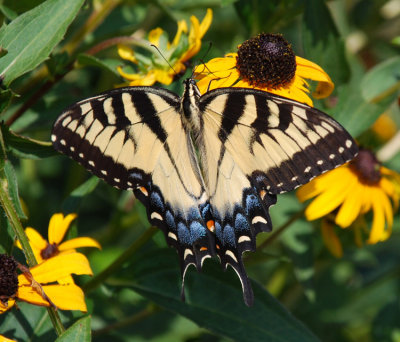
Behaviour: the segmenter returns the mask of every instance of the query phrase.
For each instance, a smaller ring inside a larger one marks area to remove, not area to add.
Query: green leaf
[[[6,89],[4,90],[0,90],[0,113],[2,113],[9,105],[11,101],[13,94],[13,93],[10,89]]]
[[[254,306],[250,308],[245,305],[243,301],[242,291],[237,276],[230,268],[228,272],[222,272],[221,267],[215,262],[207,261],[202,272],[198,273],[191,267],[187,273],[185,281],[186,287],[186,302],[182,301],[179,294],[180,284],[180,272],[175,253],[169,249],[157,249],[141,255],[129,266],[132,282],[131,288],[143,296],[170,310],[178,313],[190,319],[199,325],[227,338],[231,338],[236,341],[268,341],[272,342],[309,341],[319,341],[300,321],[294,318],[279,302],[257,283],[252,282],[255,297]],[[126,270],[122,270],[127,275]]]
[[[70,195],[64,202],[62,206],[63,208],[63,212],[68,213],[77,212],[83,198],[84,197],[93,191],[97,186],[100,180],[97,176],[93,176],[90,178],[84,183],[77,188],[72,191]]]
[[[8,20],[12,20],[16,18],[18,15],[17,13],[7,6],[2,3],[1,5],[0,3],[0,11]]]
[[[26,303],[19,301],[17,310],[14,306],[10,311],[0,315],[0,332],[9,338],[12,338],[18,341],[30,341],[34,342],[39,341],[55,341],[56,336],[47,312],[45,308]]]
[[[335,84],[340,84],[346,82],[350,74],[350,70],[345,55],[344,41],[339,35],[328,8],[324,1],[316,0],[308,0],[303,2],[305,6],[302,28],[303,47],[307,58],[320,65],[330,76]]]
[[[0,76],[3,80],[4,84],[8,85],[15,79],[25,73],[35,68],[47,58],[53,49],[63,38],[67,29],[77,14],[84,1],[85,0],[47,0],[47,1],[27,12],[21,15],[0,31],[0,46],[8,50],[8,54],[0,58]]]
[[[1,124],[1,128],[3,135],[5,144],[8,150],[18,157],[32,159],[37,159],[46,158],[52,156],[57,155],[57,153],[53,148],[50,142],[45,142],[37,140],[32,139],[18,135],[10,130],[7,126]]]
[[[5,176],[7,180],[8,186],[8,192],[11,199],[13,203],[15,209],[20,219],[25,219],[27,218],[22,208],[18,192],[18,185],[15,171],[10,161],[6,160],[5,162],[4,169]]]
[[[90,330],[91,323],[91,317],[87,316],[82,318],[76,322],[62,334],[56,339],[56,342],[87,342],[91,341],[91,328]]]
[[[120,75],[117,70],[117,66],[121,66],[121,60],[111,59],[100,59],[93,56],[86,54],[82,53],[77,56],[77,61],[83,66],[92,66],[99,67],[114,74],[118,77],[120,77]]]
[[[373,102],[378,102],[384,98],[390,96],[394,93],[398,93],[400,88],[400,56],[396,56],[381,63],[377,65],[366,73],[361,82],[362,94],[366,101]]]
[[[339,101],[335,107],[327,111],[348,130],[350,134],[356,137],[366,131],[385,110],[389,107],[396,97],[395,91],[388,96],[383,98],[377,103],[367,102],[362,94],[361,85],[361,81],[364,75],[364,71],[357,61],[353,60],[351,64],[352,66],[352,77],[349,83],[341,85],[337,89]]]

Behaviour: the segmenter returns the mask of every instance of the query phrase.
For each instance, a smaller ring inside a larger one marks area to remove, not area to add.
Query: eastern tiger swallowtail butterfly
[[[154,87],[130,87],[115,89],[77,103],[65,110],[55,123],[51,138],[55,148],[80,163],[92,173],[118,189],[132,190],[137,198],[146,206],[149,221],[163,231],[168,244],[176,248],[179,255],[182,273],[182,290],[187,267],[193,263],[199,271],[206,257],[218,256],[224,269],[229,265],[235,270],[241,282],[245,303],[252,306],[253,292],[243,264],[242,253],[256,249],[256,236],[260,231],[269,232],[272,228],[268,207],[276,203],[276,195],[294,189],[315,177],[352,159],[358,151],[356,144],[340,124],[319,110],[286,98],[262,91],[242,88],[219,88],[201,95],[193,79],[186,79],[182,98],[170,91]]]

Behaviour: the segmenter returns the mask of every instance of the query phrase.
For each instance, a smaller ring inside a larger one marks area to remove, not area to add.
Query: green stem
[[[304,209],[302,209],[294,214],[282,225],[271,233],[267,239],[257,247],[258,251],[270,245],[281,233],[293,223],[304,215]]]
[[[112,274],[122,266],[137,250],[155,234],[159,230],[153,226],[148,229],[136,240],[132,243],[130,247],[126,250],[110,265],[100,273],[92,279],[82,287],[86,294],[93,290],[102,283]]]
[[[127,326],[131,326],[139,322],[157,312],[161,310],[159,307],[156,307],[152,305],[137,313],[123,320],[113,324],[111,324],[101,329],[93,331],[93,336],[97,336],[106,334],[114,330],[117,330]]]

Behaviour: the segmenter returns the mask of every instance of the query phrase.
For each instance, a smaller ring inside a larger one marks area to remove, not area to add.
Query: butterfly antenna
[[[151,46],[157,50],[160,55],[166,62],[173,71],[176,75],[177,73],[173,67],[169,62],[164,56],[161,52],[158,47],[153,44],[150,44]]]

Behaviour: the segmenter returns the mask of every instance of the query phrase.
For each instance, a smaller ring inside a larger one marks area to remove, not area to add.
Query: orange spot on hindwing
[[[208,222],[207,220],[207,228],[210,230],[208,231],[214,232],[215,230],[215,222],[213,220],[209,220]]]

